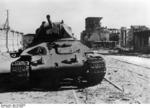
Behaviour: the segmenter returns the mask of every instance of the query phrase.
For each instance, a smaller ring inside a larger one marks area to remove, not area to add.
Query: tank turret
[[[70,27],[66,25],[65,25],[63,20],[60,22],[52,22],[50,18],[50,15],[47,15],[46,18],[48,23],[47,24],[44,20],[42,23],[40,27],[36,29],[36,34],[33,44],[35,44],[43,42],[52,42],[62,38],[72,38],[72,34],[71,27]]]
[[[15,52],[9,55],[13,58],[18,57],[21,53],[24,50],[35,45],[45,42],[49,42],[51,43],[63,38],[73,38],[71,27],[67,26],[69,25],[64,24],[64,21],[63,20],[59,22],[52,22],[51,19],[50,15],[48,15],[46,16],[47,22],[46,21],[42,21],[42,22],[39,28],[36,29],[35,34],[28,36],[28,38],[24,38],[23,47],[25,48],[20,50],[23,50],[20,52]],[[27,37],[25,36],[29,34],[27,34],[23,36]],[[28,41],[31,40],[33,41]]]

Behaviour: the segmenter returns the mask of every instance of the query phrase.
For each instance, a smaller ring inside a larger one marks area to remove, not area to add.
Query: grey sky
[[[9,9],[10,17],[10,25],[12,29],[18,30],[25,33],[34,33],[35,29],[40,25],[43,20],[46,20],[45,16],[47,15],[45,14],[50,14],[52,19],[52,21],[59,21],[63,19],[65,23],[71,26],[73,31],[78,38],[79,36],[81,31],[83,31],[85,26],[85,18],[91,16],[103,17],[102,21],[102,25],[105,26],[110,27],[119,28],[122,26],[130,27],[128,26],[133,25],[145,25],[150,27],[150,13],[147,13],[150,11],[149,0],[1,0],[0,3],[0,14],[1,12],[0,21],[0,25],[4,24],[6,15],[6,9]]]

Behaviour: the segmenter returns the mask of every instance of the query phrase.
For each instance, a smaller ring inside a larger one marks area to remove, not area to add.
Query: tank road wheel
[[[34,74],[36,73],[31,73],[30,76],[30,83],[31,87],[38,87],[43,88],[47,90],[56,90],[60,87],[59,83],[60,84],[59,80],[60,82],[60,76],[59,78],[58,72],[54,71],[53,73],[52,71],[50,75],[49,72],[42,75],[38,74],[40,75]]]
[[[12,84],[10,84],[12,89],[19,90],[23,90],[28,89],[29,85],[28,87],[29,84],[28,79],[24,77],[24,78],[17,77],[13,75],[11,75],[11,80],[10,78],[11,83]]]
[[[96,84],[100,83],[103,79],[105,75],[106,71],[105,63],[103,59],[102,58],[98,58],[94,57],[95,58],[89,58],[86,63],[86,74],[87,72],[86,77],[88,83],[93,85]]]
[[[48,90],[57,90],[60,86],[60,75],[58,74],[59,72],[57,70],[56,68],[56,70],[49,72],[48,73],[43,76],[45,77],[42,77],[42,87],[43,87]]]
[[[58,90],[60,86],[60,76],[59,71],[55,70],[57,71],[54,71],[52,76],[51,79],[51,83],[50,81],[51,85],[50,83],[52,89],[54,90]]]
[[[36,76],[36,74],[31,71],[30,73],[29,82],[30,88],[37,87],[38,87],[40,83],[40,79]]]

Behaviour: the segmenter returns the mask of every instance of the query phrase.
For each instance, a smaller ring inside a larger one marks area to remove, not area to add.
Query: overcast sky
[[[102,21],[102,26],[106,26],[110,28],[114,27],[115,28],[119,28],[122,26],[130,27],[132,25],[145,25],[149,27],[150,27],[150,4],[149,0],[0,0],[0,25],[2,25],[5,23],[6,13],[6,9],[9,9],[10,24],[11,28],[20,31],[24,33],[34,33],[36,28],[40,26],[41,22],[47,19],[44,17],[48,14],[52,15],[51,16],[51,20],[54,21],[60,21],[63,19],[66,24],[71,26],[74,33],[78,38],[80,37],[80,33],[85,29],[85,18],[90,16],[99,17],[103,17]]]

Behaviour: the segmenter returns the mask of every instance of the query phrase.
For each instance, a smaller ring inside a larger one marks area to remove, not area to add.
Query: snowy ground
[[[148,67],[147,63],[150,63],[149,60],[137,57],[133,57],[115,56],[107,56],[106,58],[108,70],[107,72],[107,76],[106,77],[117,84],[120,85],[126,94],[131,94],[132,98],[133,98],[140,101],[142,103],[150,103],[150,69],[148,68],[144,68],[143,66],[147,65]],[[116,60],[115,59],[117,59],[129,62],[133,64],[129,64],[125,62],[123,62]],[[136,65],[132,65],[134,64],[138,64]],[[141,64],[142,66],[142,67],[140,66]],[[116,58],[114,59],[111,58]]]
[[[133,56],[116,56],[110,55],[112,56],[108,56],[110,57],[121,60],[128,62],[133,63],[137,65],[139,65],[145,67],[150,68],[150,58],[145,58]]]

